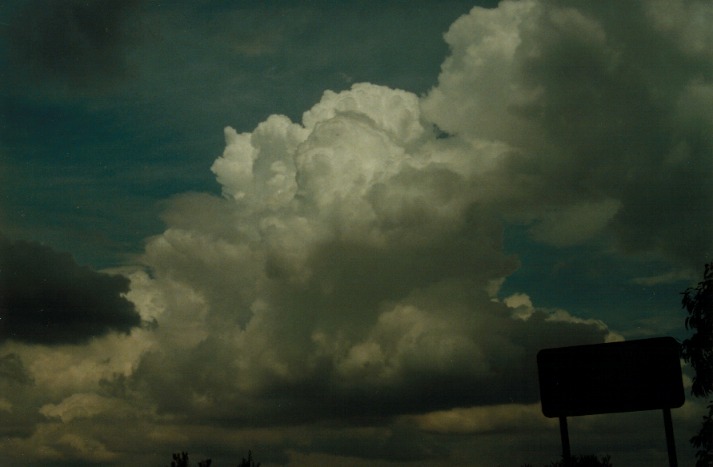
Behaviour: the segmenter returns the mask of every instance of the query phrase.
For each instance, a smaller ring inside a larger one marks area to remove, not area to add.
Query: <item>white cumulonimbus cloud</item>
[[[144,358],[133,378],[148,389],[178,385],[191,389],[177,398],[153,394],[161,410],[251,422],[262,418],[292,422],[366,415],[386,416],[484,404],[531,403],[537,399],[534,354],[542,347],[616,339],[601,322],[538,310],[527,300],[497,300],[498,285],[518,267],[517,260],[502,250],[503,222],[528,223],[534,239],[564,247],[606,237],[622,252],[648,252],[686,268],[710,248],[711,219],[701,214],[710,200],[710,141],[701,133],[711,121],[704,104],[712,85],[694,74],[661,75],[659,54],[643,55],[637,45],[658,36],[661,57],[682,57],[702,67],[710,66],[708,50],[693,46],[704,32],[683,31],[691,25],[693,10],[682,9],[675,23],[662,22],[659,3],[623,5],[633,24],[623,29],[598,5],[579,8],[530,2],[504,2],[495,10],[476,9],[456,22],[445,37],[452,49],[435,88],[424,97],[364,82],[340,93],[329,92],[297,122],[275,114],[247,134],[226,128],[226,150],[212,167],[225,196],[186,195],[176,200],[166,216],[169,229],[148,244],[145,261],[153,269],[156,283],[170,282],[173,291],[187,296],[165,311],[162,319],[170,324],[174,314],[182,324],[163,349]],[[680,220],[681,211],[698,217],[696,230]]]
[[[303,420],[368,414],[386,416],[461,406],[537,400],[534,355],[539,348],[577,342],[601,342],[609,335],[606,325],[533,310],[523,313],[496,299],[498,283],[517,268],[517,260],[502,251],[502,225],[492,206],[495,195],[487,180],[497,168],[497,158],[509,152],[502,144],[444,138],[422,117],[419,98],[411,93],[369,84],[356,84],[348,92],[328,92],[297,124],[282,116],[272,116],[248,134],[226,128],[226,150],[213,166],[225,196],[186,195],[166,215],[168,230],[148,243],[145,260],[154,270],[156,284],[170,282],[172,301],[158,322],[181,321],[181,327],[158,332],[172,333],[158,352],[144,358],[134,377],[147,388],[183,387],[191,389],[171,398],[157,391],[156,401],[165,411],[199,413],[245,421],[261,418]]]

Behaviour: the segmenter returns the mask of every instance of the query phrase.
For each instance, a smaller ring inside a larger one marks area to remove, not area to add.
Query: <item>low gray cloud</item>
[[[10,384],[16,384],[20,385],[31,384],[33,381],[31,376],[28,372],[19,356],[16,354],[12,353],[0,357],[0,375],[4,381]]]
[[[113,331],[127,333],[142,322],[133,304],[122,296],[128,291],[129,283],[125,277],[103,274],[77,264],[69,254],[56,252],[47,246],[31,242],[8,240],[0,237],[0,328],[3,332],[0,339],[50,345],[67,343],[74,344],[83,343],[94,337],[101,336]]]
[[[16,353],[7,353],[0,356],[0,411],[3,417],[3,423],[0,427],[0,437],[25,437],[30,435],[41,418],[39,414],[26,410],[28,406],[32,408],[34,396],[32,392],[35,386],[34,378],[20,356]]]

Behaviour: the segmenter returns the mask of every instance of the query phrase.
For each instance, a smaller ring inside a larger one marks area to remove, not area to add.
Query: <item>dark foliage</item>
[[[693,379],[692,392],[695,396],[704,397],[713,393],[713,262],[705,265],[704,278],[695,288],[691,287],[683,292],[682,306],[687,310],[688,314],[685,320],[686,329],[694,330],[694,334],[682,342],[682,356],[686,362],[690,363],[695,371],[695,375]]]
[[[682,307],[687,311],[688,315],[685,320],[686,329],[695,331],[691,337],[683,341],[681,348],[682,358],[691,365],[695,373],[693,378],[692,391],[693,395],[699,397],[706,397],[713,394],[713,261],[705,265],[703,280],[695,287],[690,287],[683,292]],[[691,444],[698,449],[696,456],[696,467],[713,467],[713,399],[708,404],[708,414],[704,416],[702,426],[698,434],[690,439]]]
[[[258,462],[256,465],[252,458],[252,454],[250,450],[249,449],[247,459],[245,458],[244,457],[239,465],[238,463],[238,467],[260,467],[261,464]]]
[[[600,459],[594,455],[586,455],[578,456],[576,455],[571,457],[569,466],[563,461],[565,460],[553,461],[543,467],[612,467],[614,466],[610,461],[610,456],[606,455]],[[533,467],[533,464],[524,464],[520,467]]]
[[[189,465],[189,458],[187,453],[185,452],[181,452],[183,453],[174,453],[172,456],[173,459],[171,463],[171,467],[188,467]]]
[[[713,442],[713,401],[708,406],[708,414],[703,417],[703,422],[698,434],[692,437],[690,441],[693,446],[698,449],[696,456],[697,460],[696,467],[709,467],[713,466],[713,450],[712,446]]]
[[[189,454],[186,452],[172,454],[172,458],[171,467],[190,467]],[[247,458],[242,458],[241,462],[236,467],[260,467],[262,463],[255,463],[252,457],[252,453],[249,449]],[[212,463],[212,459],[207,459],[198,462],[198,467],[211,467]]]
[[[171,467],[190,467],[189,458],[188,453],[184,452],[179,453],[174,453],[172,456],[173,459],[171,463]],[[198,467],[210,467],[212,463],[211,459],[206,459],[198,462]]]

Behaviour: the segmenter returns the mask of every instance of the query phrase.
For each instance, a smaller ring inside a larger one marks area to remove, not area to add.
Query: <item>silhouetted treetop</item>
[[[682,305],[688,312],[685,322],[686,328],[695,331],[693,335],[682,342],[682,356],[685,361],[690,363],[695,371],[695,375],[693,379],[692,392],[695,396],[703,397],[713,393],[713,262],[705,265],[703,280],[695,287],[690,287],[683,292]]]
[[[681,357],[691,365],[695,372],[691,392],[698,397],[705,397],[713,394],[713,261],[705,265],[703,280],[695,287],[689,287],[683,292],[682,306],[688,313],[685,322],[686,329],[694,330],[693,336],[684,340],[681,346]],[[704,416],[702,425],[698,433],[690,439],[690,443],[697,449],[696,456],[696,467],[708,467],[713,466],[713,400],[709,400],[708,407],[708,413]]]
[[[172,461],[170,467],[190,467],[190,462],[188,452],[172,453]],[[252,457],[252,453],[249,449],[247,458],[243,457],[241,461],[236,467],[260,467],[262,463],[255,463]],[[212,459],[207,459],[198,462],[198,467],[211,467],[212,463]]]

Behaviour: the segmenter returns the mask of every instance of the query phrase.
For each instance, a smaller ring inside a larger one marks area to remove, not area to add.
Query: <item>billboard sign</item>
[[[564,417],[607,413],[676,408],[682,406],[685,400],[679,356],[680,344],[673,338],[664,337],[621,342],[546,349],[541,350],[537,356],[542,411],[546,417]]]

